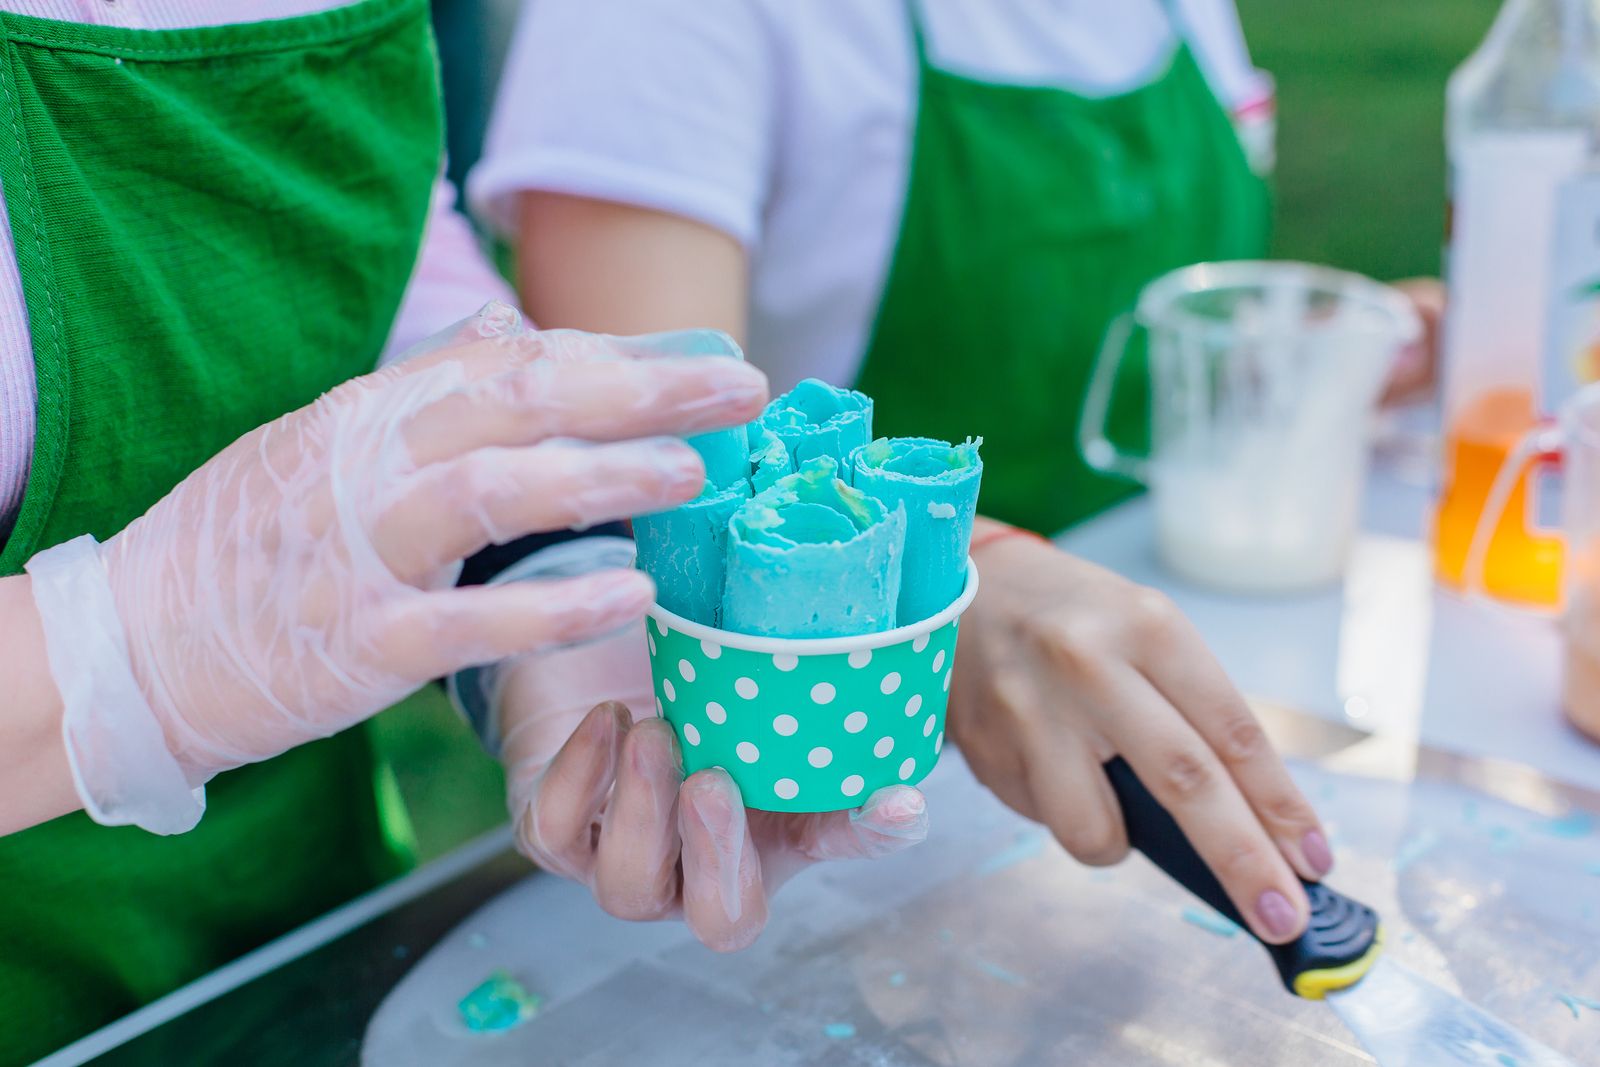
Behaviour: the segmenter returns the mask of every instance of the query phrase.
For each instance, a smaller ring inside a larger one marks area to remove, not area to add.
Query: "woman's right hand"
[[[103,546],[86,537],[43,552],[28,564],[54,676],[65,705],[65,736],[80,797],[96,819],[174,833],[192,826],[204,807],[196,788],[220,771],[263,759],[353,725],[434,678],[471,665],[610,631],[642,614],[654,596],[650,579],[634,570],[611,570],[553,583],[455,588],[460,559],[491,542],[659,510],[693,497],[703,485],[703,464],[680,436],[749,421],[768,399],[765,378],[755,368],[726,357],[642,358],[614,339],[568,331],[534,332],[509,308],[493,304],[404,363],[356,380],[237,440]]]

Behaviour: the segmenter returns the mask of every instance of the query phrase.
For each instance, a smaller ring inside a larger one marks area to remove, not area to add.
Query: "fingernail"
[[[720,836],[729,835],[735,805],[720,777],[707,774],[704,782],[695,790],[693,809],[700,822],[708,832]]]
[[[1257,902],[1257,915],[1266,931],[1275,938],[1287,938],[1295,932],[1299,924],[1298,916],[1293,906],[1286,897],[1276,890],[1267,890],[1260,895]]]
[[[675,731],[669,731],[669,744],[675,768],[679,778],[684,778],[686,770],[681,747]]]
[[[622,733],[626,733],[631,729],[633,722],[631,711],[626,705],[618,701],[610,701],[608,704],[619,729]]]
[[[522,316],[515,308],[500,300],[491,300],[482,307],[473,318],[473,326],[480,337],[495,337],[519,333],[522,329]]]
[[[856,820],[869,815],[876,821],[899,823],[914,821],[926,813],[926,801],[918,790],[907,788],[895,788],[886,796],[874,796],[860,809],[851,813],[851,819]]]
[[[1333,866],[1333,858],[1329,844],[1320,830],[1314,829],[1306,832],[1302,840],[1302,853],[1318,879],[1327,875]]]
[[[587,583],[583,593],[582,604],[595,614],[608,614],[620,610],[630,610],[638,605],[648,606],[649,600],[648,591],[639,580],[638,572],[618,570],[612,572],[593,575]]]
[[[850,813],[852,823],[865,823],[877,834],[910,841],[919,841],[926,838],[929,826],[926,801],[921,791],[906,787],[891,787],[887,796],[874,796],[861,808]]]
[[[705,481],[704,461],[695,449],[676,438],[664,438],[652,441],[661,470],[670,483],[692,487],[697,493]]]
[[[706,393],[683,404],[682,408],[690,411],[746,402],[766,395],[768,387],[765,375],[749,364],[727,357],[710,357],[697,360],[697,365]]]
[[[741,817],[743,813],[727,790],[731,788],[731,780],[724,789],[721,782],[700,792],[691,806],[693,814],[706,838],[704,846],[709,850],[709,861],[720,905],[728,921],[736,922],[742,917],[742,894],[740,884],[744,830]]]

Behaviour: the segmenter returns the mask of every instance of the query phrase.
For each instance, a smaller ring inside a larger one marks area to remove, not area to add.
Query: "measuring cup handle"
[[[1134,328],[1133,312],[1125,312],[1112,321],[1097,353],[1078,428],[1078,442],[1083,459],[1094,469],[1148,484],[1148,459],[1122,452],[1108,437],[1107,422],[1118,370],[1127,352]]]
[[[1486,594],[1484,574],[1489,547],[1519,479],[1530,464],[1554,462],[1564,446],[1562,432],[1558,426],[1542,426],[1529,431],[1523,435],[1501,464],[1474,529],[1462,573],[1462,589],[1468,597]]]

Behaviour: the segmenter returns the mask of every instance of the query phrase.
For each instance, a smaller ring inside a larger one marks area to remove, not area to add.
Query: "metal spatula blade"
[[[1304,883],[1312,914],[1306,931],[1295,943],[1265,946],[1287,990],[1307,999],[1326,999],[1382,1067],[1578,1067],[1573,1062],[1472,1005],[1417,976],[1382,955],[1382,929],[1374,910],[1320,883]],[[1242,927],[1246,923],[1181,829],[1122,759],[1113,759],[1105,768],[1123,812],[1131,844],[1196,896]]]
[[[1345,989],[1328,992],[1325,999],[1382,1067],[1577,1067],[1571,1061],[1469,1003],[1449,993],[1382,956],[1359,982]]]

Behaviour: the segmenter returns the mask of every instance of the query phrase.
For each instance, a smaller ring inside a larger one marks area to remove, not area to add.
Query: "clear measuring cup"
[[[1342,573],[1357,520],[1374,406],[1396,353],[1420,337],[1421,322],[1407,300],[1393,289],[1356,274],[1294,262],[1231,261],[1199,264],[1170,272],[1145,286],[1133,310],[1109,328],[1086,397],[1078,434],[1083,456],[1094,468],[1145,483],[1153,492],[1160,557],[1174,572],[1197,583],[1229,592],[1274,593],[1306,589],[1336,580]],[[1148,337],[1152,422],[1150,455],[1130,455],[1106,438],[1105,424],[1119,370],[1137,330]]]
[[[1557,540],[1563,591],[1562,614],[1566,648],[1563,691],[1566,714],[1579,729],[1600,741],[1600,383],[1583,388],[1565,403],[1556,423],[1527,432],[1508,455],[1492,485],[1465,564],[1466,591],[1482,594],[1491,539],[1512,506],[1529,506],[1518,489],[1529,466],[1544,466],[1560,473],[1562,530],[1540,530],[1530,515],[1523,520],[1540,535]]]

